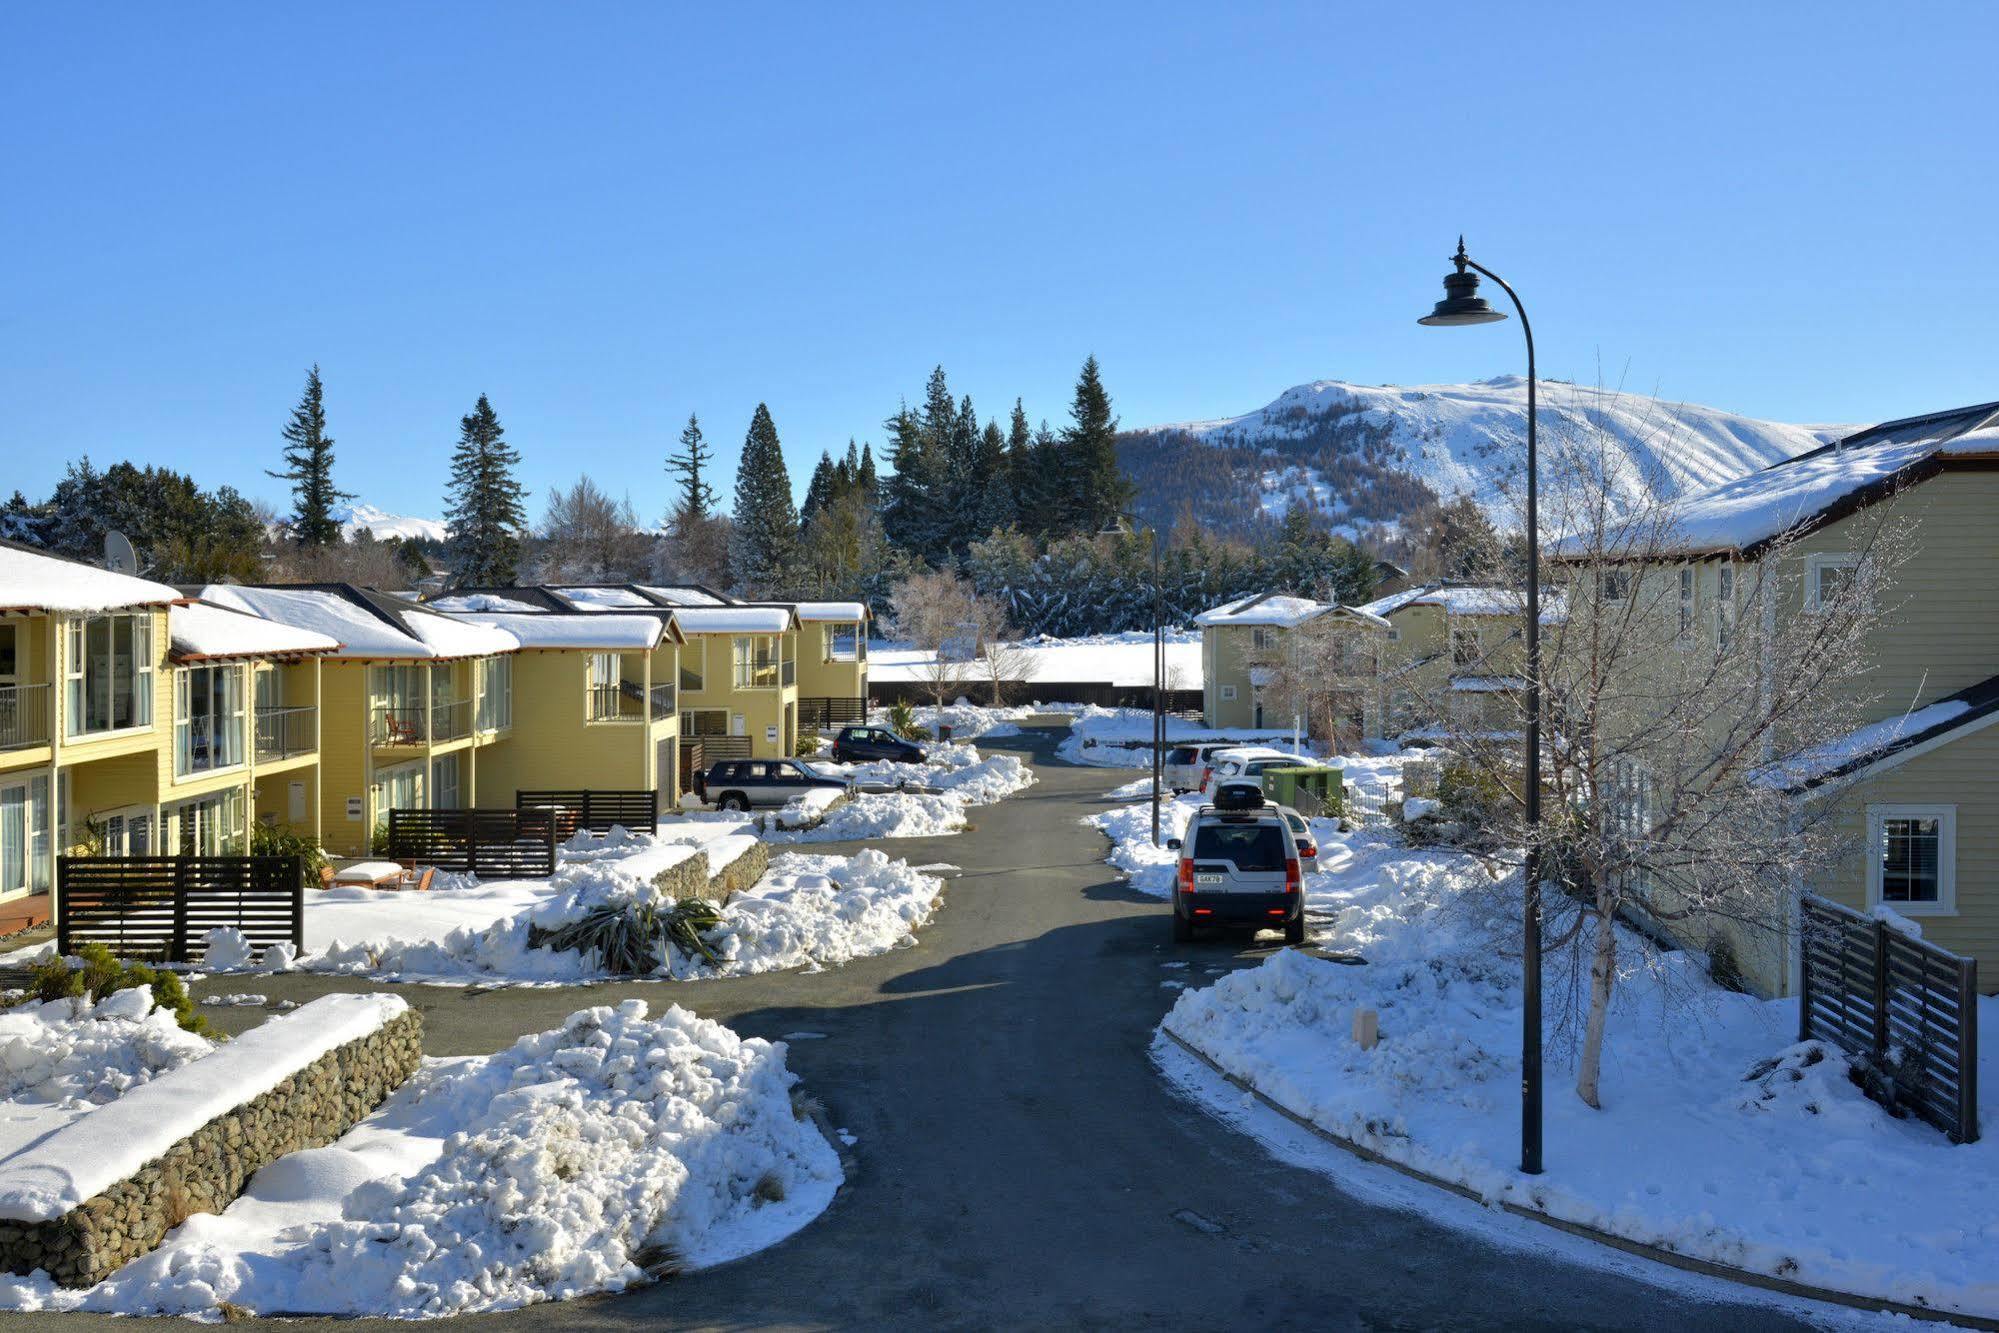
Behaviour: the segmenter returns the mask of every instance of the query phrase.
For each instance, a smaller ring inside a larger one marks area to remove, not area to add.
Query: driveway
[[[402,992],[426,1011],[428,1051],[437,1055],[493,1051],[582,1007],[636,994],[657,1006],[676,1002],[752,1035],[792,1039],[790,1061],[835,1124],[854,1133],[848,1183],[826,1214],[788,1242],[745,1260],[630,1294],[467,1318],[464,1326],[580,1329],[671,1328],[1306,1327],[1318,1329],[1804,1327],[1765,1306],[1712,1305],[1642,1282],[1485,1241],[1417,1214],[1356,1201],[1321,1176],[1280,1162],[1168,1090],[1146,1054],[1153,1029],[1175,994],[1160,982],[1259,959],[1241,940],[1171,945],[1163,905],[1128,890],[1103,863],[1103,836],[1077,822],[1130,773],[1069,767],[1052,759],[1053,732],[1034,732],[1012,746],[1035,761],[1040,782],[1012,799],[973,811],[977,828],[958,837],[892,843],[892,854],[964,867],[917,946],[817,974],[790,973],[711,982],[482,993],[412,986]],[[298,998],[357,986],[341,979],[222,977],[202,988]],[[247,1026],[261,1014],[211,1010],[225,1026]],[[76,1316],[32,1316],[41,1325],[92,1322]]]

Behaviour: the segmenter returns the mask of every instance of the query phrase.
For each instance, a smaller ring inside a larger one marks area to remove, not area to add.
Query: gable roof
[[[165,605],[180,599],[181,593],[169,585],[115,572],[81,561],[10,541],[0,540],[0,611],[60,613],[87,613]]]
[[[203,601],[333,637],[341,646],[332,656],[347,659],[449,659],[512,652],[520,642],[502,630],[429,611],[379,592],[344,583],[285,585],[209,585],[200,591]]]
[[[1752,783],[1785,793],[1805,792],[1844,777],[1912,758],[1915,752],[1947,742],[1999,713],[1999,676],[1993,676],[1923,707],[1860,727],[1843,737],[1767,764],[1750,775]]]
[[[675,640],[673,616],[533,612],[465,612],[453,613],[453,618],[472,624],[502,630],[512,636],[522,649],[567,649],[612,652],[622,650],[649,650],[671,635]]]
[[[1780,539],[1802,536],[1953,468],[1988,467],[1999,460],[1999,401],[1880,423],[1829,444],[1722,484],[1690,498],[1676,507],[1672,532],[1635,557],[1734,555],[1751,560]],[[1548,544],[1551,560],[1585,556],[1584,538],[1563,538]]]

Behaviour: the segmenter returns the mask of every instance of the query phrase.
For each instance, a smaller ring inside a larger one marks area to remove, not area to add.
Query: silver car
[[[1166,787],[1177,794],[1200,789],[1205,783],[1212,758],[1221,751],[1240,747],[1238,742],[1193,742],[1176,745],[1169,750],[1163,762],[1163,777]]]
[[[1258,804],[1244,808],[1201,807],[1189,824],[1184,839],[1171,840],[1168,846],[1180,852],[1172,908],[1174,941],[1189,942],[1198,927],[1228,925],[1253,929],[1282,929],[1286,943],[1299,944],[1305,940],[1303,870],[1293,830],[1278,807]],[[1259,793],[1231,788],[1229,806],[1236,806]]]

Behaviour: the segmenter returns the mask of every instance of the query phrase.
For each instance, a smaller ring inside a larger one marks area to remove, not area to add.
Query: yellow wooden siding
[[[586,722],[591,653],[575,650],[518,652],[513,659],[514,721],[510,737],[479,752],[479,801],[486,806],[511,806],[519,789],[558,788],[643,789],[649,787],[647,753],[651,729],[644,721]],[[627,670],[634,678],[644,654],[633,653]]]
[[[369,808],[369,787],[372,774],[367,664],[341,661],[326,663],[321,673],[320,702],[319,800],[322,844],[340,856],[366,853],[372,829]],[[353,818],[349,818],[349,799],[361,802]]]

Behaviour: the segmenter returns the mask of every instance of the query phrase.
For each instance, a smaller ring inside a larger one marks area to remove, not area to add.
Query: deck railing
[[[306,706],[258,707],[255,717],[255,759],[261,763],[281,760],[312,752],[316,743],[316,707]]]
[[[51,734],[51,686],[44,683],[0,686],[0,750],[19,749],[48,744]]]

